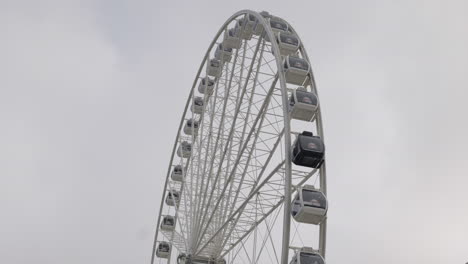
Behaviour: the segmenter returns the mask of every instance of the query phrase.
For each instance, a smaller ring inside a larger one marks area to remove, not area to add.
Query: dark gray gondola
[[[219,43],[217,48],[215,52],[215,58],[221,61],[222,62],[230,62],[232,57],[232,48],[224,47],[222,43]]]
[[[223,46],[227,48],[238,49],[242,46],[241,45],[240,31],[236,31],[235,27],[230,29],[226,29],[224,33],[224,35]]]
[[[180,157],[185,158],[189,158],[191,155],[192,150],[192,146],[191,143],[187,142],[188,141],[183,141],[179,146],[178,150],[177,151],[177,155]]]
[[[276,35],[276,39],[278,43],[280,50],[280,55],[284,56],[291,55],[295,55],[299,49],[300,45],[300,42],[297,36],[291,33],[287,32],[278,32]]]
[[[217,59],[211,59],[208,64],[208,72],[207,70],[208,75],[213,77],[218,78],[222,75],[222,63]]]
[[[164,258],[166,259],[170,256],[171,248],[171,244],[167,242],[162,241],[161,243],[160,241],[156,251],[156,256],[160,258]]]
[[[188,135],[197,135],[199,127],[199,123],[198,121],[191,118],[187,120],[184,126],[184,133]]]
[[[201,97],[194,97],[192,104],[191,110],[192,112],[197,114],[201,114],[203,113],[204,103],[204,99]]]
[[[179,191],[175,190],[170,190],[167,195],[165,201],[167,205],[172,206],[178,206],[180,201],[180,195]]]
[[[290,97],[290,108],[291,118],[304,121],[310,121],[313,119],[318,108],[318,100],[317,96],[313,93],[307,91],[304,87],[299,87],[293,91]]]
[[[284,63],[283,65],[285,74],[286,82],[291,84],[302,85],[303,85],[305,81],[308,76],[310,70],[310,66],[308,62],[305,60],[301,58],[289,55],[285,58]]]
[[[172,231],[175,229],[176,221],[175,217],[170,215],[165,215],[167,216],[163,216],[163,219],[160,226],[161,230],[168,231]]]
[[[171,178],[172,180],[180,182],[183,181],[184,175],[184,169],[182,165],[175,165],[171,174]]]
[[[303,249],[297,251],[294,255],[290,263],[291,264],[325,264],[325,261],[321,255],[317,252],[312,249],[308,248],[301,248]]]
[[[295,221],[305,223],[317,225],[321,223],[325,218],[327,213],[328,205],[327,199],[325,195],[319,190],[310,185],[306,185],[306,186],[298,188],[298,192],[292,202],[292,206],[291,213]]]
[[[215,81],[209,78],[210,77],[204,77],[206,78],[202,78],[198,86],[198,91],[202,94],[207,94],[208,96],[212,95],[213,91],[214,91]]]
[[[322,164],[324,159],[325,147],[322,139],[317,136],[313,136],[312,132],[304,131],[303,133],[298,135],[294,144],[292,155],[292,160],[294,164],[307,167],[315,168],[319,168]]]

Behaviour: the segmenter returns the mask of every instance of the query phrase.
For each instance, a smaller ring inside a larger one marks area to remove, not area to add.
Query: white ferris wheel
[[[211,43],[203,59],[190,92],[177,133],[169,164],[158,217],[151,263],[208,263],[236,263],[325,264],[327,213],[325,151],[321,112],[314,78],[306,51],[297,33],[290,24],[283,19],[265,12],[244,10],[236,13],[223,24]]]

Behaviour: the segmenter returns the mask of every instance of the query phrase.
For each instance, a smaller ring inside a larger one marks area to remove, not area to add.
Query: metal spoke
[[[317,245],[318,252],[324,257],[326,248],[326,219],[316,226],[291,223],[291,198],[306,184],[313,184],[326,195],[326,172],[325,163],[318,169],[292,165],[291,144],[299,132],[291,131],[312,131],[323,139],[322,115],[319,107],[311,121],[298,124],[291,122],[289,98],[298,87],[287,82],[283,62],[285,57],[281,55],[275,32],[268,20],[273,18],[251,11],[243,10],[230,17],[221,27],[207,50],[194,81],[180,122],[171,156],[161,200],[151,259],[151,264],[155,263],[158,243],[168,242],[171,246],[171,255],[158,259],[159,263],[174,263],[179,255],[205,257],[215,260],[225,259],[230,263],[289,263],[289,252],[305,246]],[[241,26],[234,34],[257,30],[248,22],[254,19],[264,30],[240,40],[230,55],[215,52],[219,44],[226,45],[225,33],[239,21]],[[175,216],[174,230],[160,229],[163,214]],[[176,157],[177,149],[185,140],[191,144],[190,157]],[[208,90],[209,82],[205,81],[204,94],[197,94],[198,85],[206,75],[214,80],[212,95]],[[303,86],[306,90],[318,93],[314,77],[310,71]],[[180,183],[171,179],[171,171],[177,165],[182,165],[184,177]],[[215,78],[210,70],[210,59],[219,57],[221,74]],[[195,132],[184,134],[184,123],[190,119],[200,122]],[[172,206],[165,203],[166,196],[173,191],[179,192],[179,200]],[[203,98],[203,109],[199,113],[193,102],[197,96]],[[300,45],[296,56],[309,61],[305,48]],[[314,236],[300,237],[302,229],[312,230]],[[288,23],[291,34],[298,35]]]

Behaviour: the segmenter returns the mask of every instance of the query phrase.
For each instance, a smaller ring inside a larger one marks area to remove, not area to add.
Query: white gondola
[[[156,251],[156,256],[160,258],[169,258],[171,250],[171,244],[163,241],[164,242],[159,242],[159,244]]]
[[[287,32],[288,30],[288,24],[283,20],[277,17],[272,17],[269,19],[269,23],[271,28],[274,33],[283,32]]]
[[[184,169],[182,165],[175,165],[173,169],[171,174],[171,178],[172,180],[180,182],[183,181],[184,175]]]
[[[290,263],[291,264],[325,264],[325,261],[321,255],[316,251],[311,248],[303,247],[303,248],[297,251],[296,252],[293,257]]]
[[[296,54],[300,46],[300,42],[298,38],[298,37],[291,33],[283,32],[279,32],[276,34],[276,38],[280,49],[280,55],[284,56]]]
[[[269,25],[270,23],[270,27],[275,35],[278,33],[283,32],[287,32],[288,30],[288,24],[283,20],[279,18],[275,17],[271,17],[268,20]],[[269,36],[265,34],[264,39],[265,37],[265,41],[270,41]]]
[[[321,223],[325,218],[327,213],[328,206],[326,197],[320,190],[316,189],[311,185],[306,185],[297,189],[297,193],[292,203],[291,215],[298,222],[312,224],[317,225]]]
[[[166,215],[165,217],[164,215],[160,226],[161,230],[168,231],[172,231],[175,229],[176,221],[175,217],[170,215]]]
[[[179,146],[178,150],[177,151],[177,155],[180,157],[185,158],[189,158],[191,155],[192,147],[191,143],[187,142],[188,141],[183,141]]]
[[[256,21],[256,26],[255,24],[254,32],[252,32],[256,35],[261,35],[263,32],[264,27],[263,26],[259,21]],[[260,14],[263,18],[264,18],[268,20],[271,16],[268,12],[264,11],[260,12]]]
[[[312,132],[305,131],[298,135],[293,145],[292,156],[292,162],[297,165],[313,168],[320,168],[324,160],[325,147],[322,139],[317,136],[313,136]]]
[[[212,94],[214,90],[215,82],[211,79],[208,77],[204,77],[206,78],[202,78],[198,86],[198,91],[202,94],[207,94],[208,96],[212,95]]]
[[[211,59],[208,64],[208,75],[213,77],[218,78],[222,75],[222,66],[221,62],[217,59]]]
[[[307,91],[304,87],[299,87],[293,91],[290,97],[290,110],[291,118],[299,120],[308,121],[312,120],[318,108],[318,100],[317,96],[313,93]]]
[[[249,15],[245,18],[244,18],[237,20],[235,28],[239,32],[239,36],[243,39],[249,40],[252,38],[257,20],[254,15]],[[244,21],[246,21],[245,27],[244,25]]]
[[[187,120],[184,127],[184,133],[188,135],[197,135],[199,127],[199,123],[198,121],[191,118]]]
[[[257,22],[254,28],[253,34],[258,36],[262,34],[264,29],[263,25],[259,22]]]
[[[201,97],[194,97],[192,104],[191,111],[194,113],[199,114],[203,113],[204,103],[204,99]]]
[[[304,59],[292,56],[287,56],[284,61],[284,68],[286,80],[287,83],[299,85],[303,85],[305,81],[308,76],[310,70],[310,66],[308,62]]]
[[[232,57],[232,48],[224,47],[222,43],[220,43],[217,48],[215,52],[215,58],[223,62],[230,62]]]
[[[227,48],[238,49],[241,47],[241,39],[239,35],[240,35],[238,30],[237,32],[236,29],[232,28],[230,29],[226,29],[224,33],[224,35],[223,46]]]
[[[167,205],[172,206],[178,206],[180,201],[180,193],[176,190],[170,190],[167,195],[165,201]]]

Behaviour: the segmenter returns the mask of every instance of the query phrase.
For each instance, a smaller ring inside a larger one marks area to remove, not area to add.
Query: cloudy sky
[[[0,0],[0,262],[17,264],[142,263],[149,262],[160,196],[171,149],[184,104],[199,64],[209,43],[221,24],[232,14],[240,9],[266,10],[289,21],[301,35],[313,65],[321,99],[326,138],[330,208],[329,217],[328,263],[433,264],[464,263],[468,262],[468,2],[463,0],[377,1],[185,1],[38,1]]]

